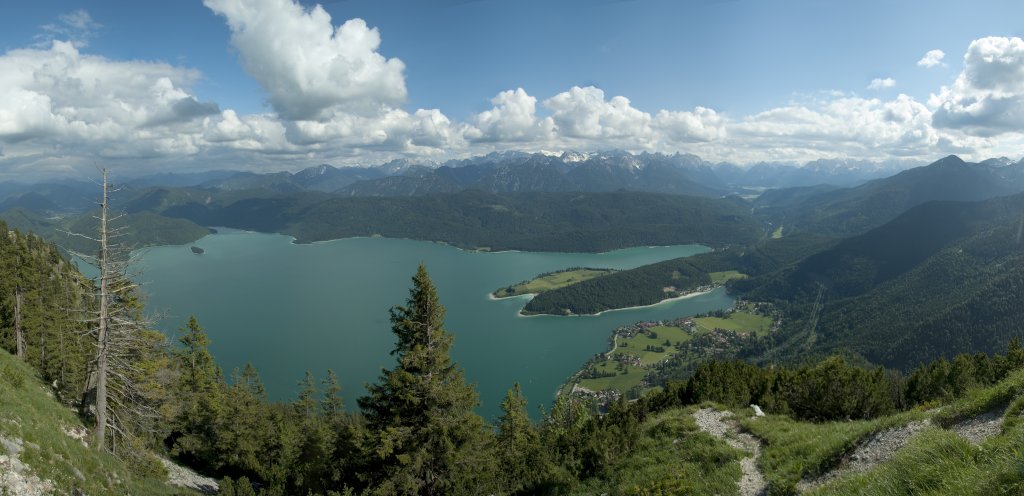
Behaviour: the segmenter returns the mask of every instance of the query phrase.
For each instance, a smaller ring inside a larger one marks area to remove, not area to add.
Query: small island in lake
[[[601,276],[616,272],[614,269],[601,269],[576,267],[557,271],[541,274],[530,280],[521,282],[517,284],[495,290],[492,295],[497,298],[502,298],[530,294],[537,294]]]
[[[190,249],[194,254],[199,255],[204,254],[205,250],[199,247],[195,246],[191,246]]]

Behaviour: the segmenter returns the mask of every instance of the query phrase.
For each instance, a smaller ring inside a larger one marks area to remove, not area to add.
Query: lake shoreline
[[[596,317],[611,312],[651,308],[676,301],[687,299],[711,293],[711,292],[718,288],[711,288],[713,289],[688,293],[675,297],[667,298],[651,304],[603,310],[599,312],[591,314],[559,314],[537,313],[523,313],[522,308],[516,315],[520,317],[538,317],[543,316],[566,317]]]
[[[211,230],[209,234],[191,242],[195,243],[208,236],[236,233],[279,235],[290,238],[290,244],[298,246],[308,246],[331,243],[351,239],[369,239],[378,238],[424,242],[447,246],[463,252],[473,254],[544,253],[591,255],[606,255],[617,251],[641,248],[657,249],[670,248],[674,246],[697,246],[708,249],[707,253],[715,252],[715,248],[698,242],[684,243],[673,245],[644,245],[626,246],[600,251],[586,251],[532,250],[509,249],[494,251],[477,248],[464,248],[445,241],[398,237],[390,237],[377,234],[353,236],[311,241],[300,240],[294,235],[282,232],[268,232],[222,226],[201,226]],[[152,245],[152,247],[167,246],[178,246],[176,245]],[[218,231],[226,229],[227,233]]]
[[[628,321],[661,319],[726,307],[731,299],[719,293],[647,309],[583,319],[520,319],[516,314],[529,298],[492,304],[483,297],[508,281],[570,267],[598,266],[623,269],[707,251],[698,246],[621,250],[605,256],[545,253],[494,253],[484,256],[434,243],[388,238],[346,239],[298,247],[285,235],[227,228],[196,243],[206,254],[198,257],[186,247],[152,247],[140,262],[148,283],[145,288],[151,307],[165,311],[156,328],[173,338],[184,317],[194,314],[216,339],[212,348],[222,369],[230,370],[251,361],[258,369],[270,399],[290,402],[295,394],[295,379],[308,370],[336,370],[343,388],[356,391],[378,380],[380,369],[393,366],[394,335],[390,330],[388,310],[406,298],[410,274],[420,262],[427,266],[447,311],[446,326],[456,337],[451,356],[465,371],[467,379],[477,384],[481,402],[476,411],[486,416],[498,415],[513,369],[526,394],[547,405],[547,399],[590,355],[608,349],[604,333],[594,330],[619,327]]]

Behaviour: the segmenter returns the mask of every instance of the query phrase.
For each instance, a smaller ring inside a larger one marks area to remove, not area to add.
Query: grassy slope
[[[899,415],[867,421],[831,422],[817,424],[797,421],[785,416],[771,415],[758,419],[743,419],[741,426],[765,442],[759,465],[765,474],[773,493],[785,494],[793,492],[797,482],[806,477],[820,475],[836,465],[842,456],[854,447],[857,442],[871,434],[892,426],[905,424],[923,416],[915,411]]]
[[[1024,404],[1024,371],[1020,371],[993,387],[974,390],[962,398],[944,407],[937,413],[911,411],[869,421],[813,423],[795,421],[787,417],[771,415],[758,419],[740,421],[743,428],[760,438],[764,444],[759,464],[769,482],[772,494],[792,494],[801,479],[821,474],[836,466],[843,456],[871,434],[912,421],[930,417],[936,426],[926,430],[916,437],[892,459],[864,473],[846,476],[816,490],[813,494],[831,495],[950,494],[974,494],[978,495],[1021,494],[1024,489],[1024,423],[1019,420]],[[1012,406],[1007,410],[1002,434],[985,441],[980,447],[974,446],[954,433],[941,428],[1008,404]]]
[[[641,427],[644,434],[638,441],[636,450],[627,458],[618,462],[606,477],[587,481],[573,493],[581,495],[606,494],[629,494],[646,495],[669,494],[690,494],[725,495],[738,494],[736,483],[742,475],[738,461],[746,454],[728,446],[722,441],[700,431],[691,415],[697,407],[667,410],[647,420]]]
[[[710,272],[708,274],[711,279],[712,284],[720,285],[734,279],[740,279],[747,278],[747,275],[735,270],[729,270],[727,271]]]
[[[699,326],[709,331],[717,328],[741,332],[752,332],[759,335],[767,333],[771,326],[771,317],[757,315],[742,311],[736,311],[728,314],[726,318],[710,317],[702,317],[693,319]]]
[[[48,395],[48,390],[36,377],[30,368],[5,351],[0,349],[0,436],[10,440],[19,439],[24,441],[24,449],[19,456],[20,461],[31,468],[33,474],[44,480],[52,481],[58,494],[72,494],[75,489],[92,496],[107,495],[156,495],[195,494],[183,490],[170,487],[160,480],[139,478],[131,473],[121,461],[110,455],[88,448],[65,433],[63,429],[83,429],[82,423],[75,414]],[[76,472],[82,474],[84,478],[78,478]]]
[[[547,291],[608,274],[616,271],[612,269],[598,269],[582,268],[546,274],[511,286],[511,292],[506,288],[501,288],[493,292],[494,296],[498,298],[516,296],[526,294],[538,294]]]
[[[616,337],[618,345],[614,354],[632,355],[640,358],[642,365],[647,366],[657,363],[676,353],[674,345],[678,343],[684,343],[692,339],[692,335],[678,327],[657,326],[650,329],[655,333],[656,337],[646,334],[638,334],[629,338],[620,338]],[[665,349],[661,352],[645,350],[646,346],[661,347]],[[665,346],[666,339],[670,342],[670,346]]]
[[[616,370],[615,362],[608,360],[604,360],[593,367],[600,372],[615,372],[617,375],[609,377],[605,377],[582,379],[578,382],[580,386],[594,391],[609,390],[613,390],[624,392],[639,384],[649,371],[646,369],[629,365],[624,365],[627,374],[622,374]]]
[[[949,494],[976,495],[1022,494],[1024,487],[1022,481],[1020,451],[1024,446],[1024,429],[1019,428],[986,442],[981,447],[975,446],[952,432],[935,428],[927,430],[913,439],[888,462],[865,473],[846,478],[813,492],[818,495],[877,495],[900,494],[943,495]]]

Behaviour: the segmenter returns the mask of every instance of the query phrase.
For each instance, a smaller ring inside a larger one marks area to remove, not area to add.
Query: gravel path
[[[760,441],[755,437],[747,433],[740,432],[738,425],[734,420],[726,420],[734,415],[730,412],[705,408],[692,413],[698,427],[703,431],[715,437],[722,439],[730,446],[747,452],[752,455],[740,460],[742,476],[738,483],[740,494],[744,496],[759,496],[767,493],[767,484],[756,463],[760,453]]]
[[[974,444],[979,444],[983,441],[1000,433],[1002,426],[1004,413],[1007,408],[1003,407],[960,422],[949,427],[949,429]]]
[[[168,473],[168,483],[172,485],[191,489],[204,494],[216,494],[219,489],[218,482],[214,479],[202,476],[187,468],[176,464],[168,460],[160,458]]]
[[[931,420],[924,420],[911,422],[904,426],[888,429],[874,434],[865,442],[860,443],[836,468],[816,478],[804,480],[797,484],[797,492],[803,492],[818,487],[834,480],[852,473],[864,472],[876,465],[890,459],[897,451],[903,447],[916,435],[931,425]]]

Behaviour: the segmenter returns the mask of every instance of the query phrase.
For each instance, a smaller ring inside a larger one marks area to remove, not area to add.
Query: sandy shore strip
[[[509,296],[503,297],[495,297],[493,293],[488,293],[488,299],[492,301],[497,301],[509,299],[514,298],[521,298],[526,297],[527,299],[531,299],[540,293],[526,293],[518,295]]]
[[[517,314],[517,316],[526,318],[547,316],[562,317],[584,317],[599,316],[605,313],[610,312],[631,310],[647,308],[658,306],[680,300],[687,299],[702,295],[707,294],[718,288],[714,288],[710,290],[694,292],[689,293],[676,297],[664,299],[652,304],[647,305],[643,305],[606,310],[592,314],[578,314],[564,315],[542,314],[537,314],[529,315],[523,314],[521,309]]]

